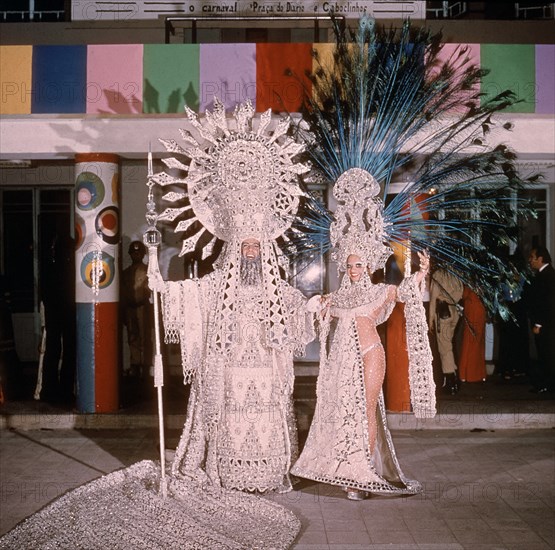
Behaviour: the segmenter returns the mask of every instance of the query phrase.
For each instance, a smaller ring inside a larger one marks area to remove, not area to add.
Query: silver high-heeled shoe
[[[348,490],[347,491],[347,499],[355,501],[360,501],[364,500],[367,496],[367,492],[354,489],[350,489]]]

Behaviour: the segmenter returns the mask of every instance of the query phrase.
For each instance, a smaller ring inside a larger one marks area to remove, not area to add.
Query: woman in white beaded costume
[[[287,136],[289,120],[281,120],[270,132],[271,114],[268,110],[256,121],[250,102],[237,107],[234,116],[236,127],[232,129],[222,104],[216,100],[214,109],[201,124],[194,113],[188,111],[191,122],[209,145],[203,148],[190,133],[181,132],[191,148],[181,151],[173,141],[164,141],[169,150],[183,153],[192,158],[186,182],[190,205],[180,209],[184,212],[192,208],[196,217],[211,234],[226,241],[215,272],[200,279],[164,283],[153,269],[150,274],[151,284],[162,293],[164,326],[167,341],[180,342],[185,378],[193,380],[186,423],[173,465],[173,474],[203,471],[213,483],[225,488],[252,491],[290,491],[289,471],[292,457],[297,457],[297,440],[292,401],[294,352],[303,353],[305,345],[314,338],[311,314],[306,312],[304,296],[280,278],[276,240],[289,227],[296,213],[301,192],[297,184],[297,176],[309,169],[290,160],[303,149]],[[160,184],[181,182],[163,173],[152,178]],[[196,218],[188,218],[178,224],[176,231],[186,230]],[[184,244],[183,252],[190,251],[199,239],[198,234]],[[177,210],[170,207],[159,219],[174,219]],[[169,167],[184,169],[175,158],[166,162]],[[172,200],[180,199],[170,192],[165,198]]]
[[[428,256],[420,253],[421,269],[398,286],[372,283],[370,273],[383,267],[392,250],[384,245],[383,215],[376,197],[380,189],[376,181],[367,171],[355,168],[344,173],[334,186],[334,195],[341,203],[336,212],[336,220],[331,227],[331,240],[334,247],[333,257],[344,275],[339,289],[322,299],[323,308],[320,323],[321,362],[317,386],[316,411],[303,452],[291,471],[294,475],[345,487],[349,499],[362,500],[367,492],[378,493],[412,494],[420,491],[420,483],[406,479],[400,468],[386,420],[382,388],[385,372],[385,354],[376,327],[387,320],[397,300],[406,302],[412,396],[413,407],[418,416],[432,416],[435,412],[435,400],[431,366],[431,354],[426,336],[425,312],[420,299],[419,287],[428,269]],[[327,352],[327,341],[332,323],[336,326]]]
[[[399,467],[386,422],[381,388],[385,358],[374,327],[389,316],[395,299],[404,302],[412,411],[417,418],[435,415],[435,397],[426,319],[418,286],[428,263],[428,251],[435,264],[448,270],[479,294],[491,311],[504,311],[499,296],[499,283],[511,268],[496,252],[513,239],[525,201],[517,199],[513,209],[510,197],[518,197],[524,182],[517,174],[514,153],[504,145],[491,142],[493,131],[509,131],[512,125],[496,122],[492,116],[516,101],[513,92],[505,91],[486,99],[479,85],[486,71],[474,65],[464,45],[445,57],[440,36],[411,26],[407,20],[398,31],[378,26],[372,18],[363,15],[356,29],[350,29],[333,17],[336,42],[332,50],[314,49],[314,66],[303,100],[299,134],[305,137],[309,158],[333,191],[340,204],[334,215],[324,216],[317,210],[297,227],[301,233],[296,242],[298,252],[325,253],[333,248],[339,269],[348,271],[339,290],[326,300],[320,333],[321,361],[317,390],[318,405],[305,448],[291,472],[296,475],[349,488],[351,499],[365,496],[356,492],[415,493],[420,485],[405,479]],[[407,277],[411,262],[405,266],[405,278],[398,288],[372,284],[368,273],[383,267],[392,251],[383,244],[399,245],[427,255],[421,258],[421,272]],[[401,176],[406,182],[397,194],[389,185]],[[328,351],[326,345],[331,321],[337,325]]]

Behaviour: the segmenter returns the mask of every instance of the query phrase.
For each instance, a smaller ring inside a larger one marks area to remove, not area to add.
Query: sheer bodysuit
[[[363,363],[364,373],[364,382],[366,397],[366,411],[368,422],[368,437],[370,454],[374,452],[377,430],[376,412],[380,393],[384,381],[386,365],[385,353],[376,327],[379,319],[383,316],[388,305],[395,301],[396,295],[396,290],[394,286],[388,286],[385,301],[378,308],[371,310],[365,308],[364,312],[356,312],[355,319]]]

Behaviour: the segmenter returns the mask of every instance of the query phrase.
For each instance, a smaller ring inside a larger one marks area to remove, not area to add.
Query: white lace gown
[[[293,475],[335,485],[376,493],[399,494],[414,494],[421,490],[420,483],[405,477],[397,459],[391,435],[387,426],[385,406],[381,386],[385,369],[385,356],[375,327],[388,319],[395,303],[396,288],[389,285],[373,285],[367,284],[360,295],[340,299],[341,291],[331,297],[331,317],[322,320],[320,329],[321,347],[320,371],[317,383],[317,400],[315,413],[306,443],[299,458],[291,471]],[[368,380],[375,376],[380,387],[375,388],[375,415],[373,409],[367,414],[368,396]],[[376,439],[372,449],[369,434],[369,422],[376,422]],[[372,363],[365,368],[363,358],[364,353],[372,353]],[[328,352],[326,352],[326,340],[331,327],[333,332]]]
[[[173,473],[204,472],[212,483],[230,489],[253,491],[287,491],[291,489],[289,470],[298,453],[297,435],[292,399],[294,377],[293,360],[295,350],[301,349],[313,338],[312,315],[305,311],[305,298],[300,292],[282,281],[276,284],[283,310],[279,315],[281,323],[273,322],[263,285],[251,286],[236,285],[229,314],[221,321],[222,304],[218,302],[221,274],[216,273],[200,280],[196,288],[191,281],[168,283],[163,307],[189,311],[173,329],[179,331],[184,361],[198,361],[198,368],[193,379],[186,422],[173,465]],[[198,299],[198,314],[202,319],[202,335],[200,339],[192,326],[191,306]],[[279,334],[279,345],[269,341],[271,334]]]

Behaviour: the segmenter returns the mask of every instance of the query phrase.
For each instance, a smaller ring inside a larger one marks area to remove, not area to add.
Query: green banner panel
[[[482,44],[481,49],[481,67],[491,72],[483,78],[482,89],[488,99],[507,89],[512,90],[520,102],[507,109],[508,112],[534,113],[535,109],[535,46],[531,44]]]
[[[152,45],[144,45],[143,69],[144,73],[143,94],[143,113],[183,113],[185,104],[193,110],[198,110],[199,100],[199,44],[174,44]]]

